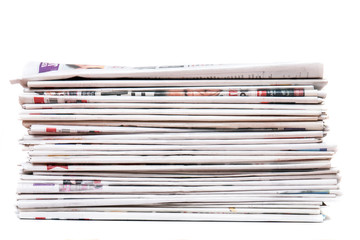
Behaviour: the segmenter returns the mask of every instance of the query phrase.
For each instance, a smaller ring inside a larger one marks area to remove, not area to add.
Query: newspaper
[[[31,156],[142,156],[146,155],[153,156],[173,156],[177,155],[190,156],[248,156],[327,156],[332,157],[335,152],[327,151],[304,151],[288,151],[284,150],[280,151],[222,151],[211,150],[207,151],[191,150],[182,150],[178,151],[174,150],[169,151],[163,150],[153,151],[155,150],[141,151],[101,151],[89,151],[85,150],[75,151],[60,151],[33,150],[28,152],[28,154],[31,158]]]
[[[272,103],[283,103],[292,104],[296,103],[305,104],[319,104],[323,102],[323,98],[313,97],[256,97],[252,97],[212,96],[203,97],[197,96],[189,96],[185,97],[179,96],[162,96],[164,97],[150,96],[146,97],[140,96],[125,96],[121,97],[115,96],[43,96],[28,94],[22,94],[19,98],[20,104],[38,104],[71,103],[115,103],[119,102],[124,103],[142,103],[146,102],[159,103],[242,103],[246,104],[251,103],[263,103],[267,104]]]
[[[84,126],[90,126],[96,131],[91,134],[96,134],[98,127],[116,127],[111,129],[108,133],[114,133],[111,131],[121,132],[124,127],[156,128],[160,129],[156,132],[161,132],[163,128],[167,129],[170,128],[181,129],[185,128],[205,129],[221,129],[241,131],[255,131],[259,132],[268,131],[327,131],[328,129],[324,122],[325,121],[283,122],[232,122],[157,122],[148,122],[144,121],[140,122],[132,121],[40,121],[23,121],[23,125],[28,128],[35,124],[40,125],[66,125],[80,127],[82,130]],[[56,133],[67,133],[69,128],[66,127],[62,129],[55,129]],[[78,131],[78,133],[85,134],[81,131]]]
[[[28,180],[32,181],[49,180],[51,181],[56,180],[66,181],[70,183],[74,183],[86,181],[93,181],[94,183],[101,184],[105,181],[108,182],[120,182],[124,181],[131,182],[148,182],[152,183],[157,182],[180,182],[184,181],[184,178],[163,176],[159,175],[153,176],[137,176],[140,174],[136,174],[132,176],[113,177],[99,176],[84,176],[74,175],[70,176],[56,175],[51,176],[49,175],[30,175],[22,174],[20,177],[21,180]],[[311,175],[285,175],[257,176],[244,176],[240,178],[235,176],[211,177],[198,177],[186,178],[186,182],[209,182],[248,181],[261,181],[284,180],[309,179],[335,179],[340,180],[337,174],[329,172],[322,174],[314,171]]]
[[[23,91],[25,93],[43,95],[54,95],[75,96],[73,95],[82,96],[82,95],[89,96],[87,95],[96,96],[115,95],[120,96],[125,94],[138,95],[144,92],[145,94],[151,92],[196,92],[198,91],[203,92],[204,90],[209,91],[223,91],[230,92],[234,91],[241,94],[236,95],[246,96],[246,93],[250,91],[267,90],[288,90],[288,89],[308,91],[316,93],[320,93],[319,95],[324,98],[326,97],[326,92],[321,90],[313,91],[315,89],[313,85],[298,85],[294,88],[289,88],[289,86],[276,86],[258,85],[256,86],[212,86],[200,87],[191,87],[191,88],[179,86],[175,87],[149,87],[113,88],[58,88],[54,89],[50,88],[42,88],[34,89],[24,88]]]
[[[37,212],[35,211],[44,212],[59,212],[57,211],[66,212],[122,212],[158,212],[189,213],[219,213],[223,214],[228,213],[234,213],[255,214],[253,213],[262,214],[275,214],[279,213],[290,214],[321,214],[320,209],[311,208],[305,209],[292,209],[286,208],[282,209],[276,208],[251,208],[231,207],[227,208],[221,207],[216,208],[214,207],[207,208],[181,207],[176,208],[164,207],[144,207],[140,209],[138,208],[120,207],[116,208],[106,207],[99,207],[101,208],[92,207],[88,208],[84,207],[80,207],[76,208],[49,208],[35,209],[31,209],[21,210],[24,212]]]
[[[70,164],[68,163],[85,164],[95,163],[100,164],[126,164],[124,163],[133,164],[164,164],[168,163],[175,164],[193,164],[200,163],[198,164],[223,163],[250,163],[257,162],[261,163],[268,162],[296,161],[303,160],[327,160],[331,157],[327,156],[210,156],[162,156],[91,156],[81,157],[77,156],[69,157],[36,157],[34,156],[29,158],[29,161],[33,163],[63,163]]]
[[[136,134],[136,136],[143,133],[173,133],[191,133],[191,134],[203,132],[212,132],[217,134],[231,131],[232,132],[251,134],[256,134],[256,132],[250,129],[256,129],[260,123],[255,128],[248,124],[246,125],[247,131],[242,131],[238,128],[214,129],[199,129],[173,128],[129,127],[121,126],[117,127],[99,126],[84,126],[58,125],[54,123],[50,125],[41,125],[37,122],[29,122],[27,121],[22,124],[29,128],[29,134],[36,135],[50,135],[54,136],[56,135],[63,136],[64,134],[71,135],[95,134],[97,137],[101,134]],[[270,134],[275,133],[279,134],[282,133],[289,133],[301,131],[305,131],[306,133],[319,132],[324,136],[327,134],[323,131],[325,127],[321,121],[314,126],[312,124],[308,124],[303,128],[299,128],[291,123],[286,123],[288,128],[279,127],[279,125],[270,124],[269,129],[259,130],[264,133]],[[288,130],[285,132],[281,132],[281,130]],[[266,126],[263,122],[262,127]],[[288,137],[297,137],[296,135]],[[322,137],[320,136],[312,136],[315,137]]]
[[[207,181],[203,182],[197,181],[187,181],[185,180],[181,182],[179,181],[175,182],[171,181],[152,182],[146,181],[106,181],[102,181],[99,183],[96,179],[95,181],[87,180],[76,181],[66,180],[39,180],[23,181],[19,184],[32,184],[36,186],[38,184],[44,186],[45,183],[51,184],[55,187],[66,185],[66,186],[70,185],[68,189],[72,189],[72,185],[92,185],[100,187],[103,186],[140,186],[138,185],[145,186],[192,186],[196,187],[201,186],[253,186],[286,185],[288,186],[293,185],[328,185],[337,184],[337,179],[308,179],[304,180],[282,180],[260,181]]]
[[[189,140],[185,139],[177,140],[158,140],[155,142],[152,140],[142,140],[136,139],[132,140],[106,139],[96,140],[92,139],[88,140],[39,140],[41,141],[33,140],[23,140],[19,143],[26,145],[49,144],[133,144],[156,145],[201,145],[199,144],[208,145],[220,145],[243,144],[277,144],[286,143],[290,144],[295,143],[315,143],[322,142],[322,139],[312,138],[304,138],[302,139],[220,139],[216,140],[214,139],[210,139],[202,140],[204,139],[194,140]]]
[[[253,109],[284,110],[316,110],[320,111],[325,112],[325,106],[321,104],[312,105],[308,104],[242,104],[225,103],[223,104],[219,103],[215,104],[187,103],[156,103],[150,102],[152,103],[67,103],[43,104],[39,103],[31,104],[22,104],[23,109],[92,109],[240,109],[244,109],[243,110],[247,109],[255,110]]]
[[[221,214],[211,213],[207,214],[201,213],[202,214],[186,213],[142,213],[114,212],[110,213],[98,212],[41,212],[21,212],[17,215],[22,219],[39,219],[43,220],[46,219],[51,220],[51,219],[82,220],[146,220],[169,221],[211,221],[222,222],[220,221],[233,222],[251,221],[262,222],[323,222],[324,216],[320,214],[318,215],[282,214]]]
[[[46,199],[28,200],[22,199],[18,200],[17,204],[19,211],[28,211],[34,209],[30,211],[41,211],[41,209],[58,208],[56,209],[67,208],[93,208],[99,207],[103,208],[112,206],[137,208],[138,212],[142,212],[142,208],[155,207],[160,207],[175,208],[174,210],[179,207],[198,207],[202,208],[214,206],[215,207],[227,207],[247,205],[252,202],[258,208],[262,207],[264,209],[269,205],[274,206],[274,212],[278,209],[275,205],[293,205],[292,209],[296,209],[296,205],[301,205],[307,208],[321,207],[321,201],[332,201],[336,196],[331,196],[327,198],[319,195],[304,197],[304,195],[297,196],[289,194],[291,196],[281,197],[277,197],[274,195],[269,194],[256,196],[257,195],[250,196],[242,194],[233,194],[229,196],[226,195],[226,199],[221,199],[221,195],[213,195],[191,194],[186,196],[181,196],[169,198],[157,197],[155,195],[140,195],[140,197],[133,196],[129,197],[122,197],[123,194],[111,194],[109,199],[106,194],[97,194],[100,195],[105,195],[105,198],[71,198],[71,195],[79,196],[80,194],[67,194],[68,196],[63,199]],[[260,201],[262,197],[266,202]],[[54,193],[51,195],[59,195]],[[113,196],[121,196],[117,198]],[[38,194],[41,196],[44,194]]]
[[[301,208],[310,208],[319,207],[323,204],[318,201],[328,201],[335,198],[338,194],[339,190],[265,190],[260,191],[240,191],[218,192],[189,192],[181,194],[177,194],[173,199],[178,199],[178,203],[174,202],[170,203],[158,204],[161,205],[173,205],[174,207],[181,202],[183,205],[178,205],[178,207],[190,206],[191,205],[200,207],[219,206],[226,206],[226,201],[222,202],[215,202],[211,203],[203,202],[203,206],[200,205],[201,202],[191,201],[187,203],[183,203],[184,197],[188,199],[197,198],[219,197],[222,195],[228,197],[240,197],[240,201],[233,205],[247,205],[248,201],[244,198],[253,197],[261,197],[265,196],[270,197],[277,197],[278,200],[274,201],[254,201],[251,205],[258,207],[263,207],[269,205],[287,205],[288,207],[291,205],[301,205]],[[22,194],[18,195],[17,200],[55,200],[86,199],[133,199],[142,199],[157,198],[157,196],[164,197],[169,195],[162,195],[151,193],[146,193],[128,194],[120,193],[102,194],[86,193],[61,193],[55,194],[49,193],[27,194]],[[315,198],[311,201],[296,201],[292,200],[287,201],[286,199],[295,197],[296,198]],[[21,203],[29,203],[29,201],[21,201]],[[30,209],[26,207],[21,209]],[[281,200],[285,197],[285,201]],[[32,205],[35,201],[31,201]],[[36,204],[39,206],[42,204]]]
[[[41,95],[47,94],[52,95],[95,95],[99,96],[104,94],[106,91],[105,95],[109,94],[113,95],[113,93],[121,93],[121,94],[125,91],[144,91],[144,92],[181,90],[183,91],[188,90],[203,90],[205,87],[194,87],[190,88],[184,87],[178,86],[180,87],[153,87],[141,88],[137,87],[127,88],[80,88],[82,89],[74,88],[62,88],[50,89],[52,88],[34,89],[24,88],[23,91],[25,93],[35,93]],[[269,86],[263,85],[265,86],[245,86],[239,87],[225,86],[221,86],[215,87],[207,86],[206,89],[217,90],[229,91],[233,90],[240,91],[252,91],[262,89],[288,89],[288,86]],[[300,88],[306,90],[315,90],[314,86],[310,85],[305,85],[301,86],[297,86],[296,88]],[[322,91],[321,92],[326,95],[326,92]]]
[[[324,203],[330,202],[340,195],[338,170],[333,168],[331,161],[337,150],[337,145],[326,143],[327,124],[326,92],[321,89],[328,83],[323,79],[322,64],[310,63],[227,65],[194,65],[143,67],[117,67],[97,65],[38,63],[26,65],[23,77],[11,82],[23,84],[25,90],[18,98],[23,109],[19,116],[29,133],[19,140],[29,157],[20,167],[21,171],[17,191],[17,212],[20,219],[124,220],[209,221],[245,221],[322,222],[326,216],[321,214]]]
[[[329,199],[312,197],[307,198],[295,197],[286,197],[280,198],[272,196],[246,196],[242,197],[236,195],[224,198],[220,195],[210,196],[212,195],[194,195],[165,198],[158,195],[158,197],[146,197],[138,198],[134,197],[128,198],[111,198],[97,199],[99,198],[91,199],[55,199],[47,200],[49,199],[27,200],[18,200],[17,205],[20,210],[25,209],[57,208],[72,207],[103,207],[114,206],[125,207],[127,206],[138,207],[140,212],[143,206],[150,207],[159,206],[186,206],[198,204],[202,202],[204,203],[203,207],[210,204],[218,205],[218,204],[230,206],[234,205],[247,204],[251,202],[260,206],[271,204],[271,205],[278,204],[296,204],[311,203],[311,207],[316,203],[324,200],[329,201]],[[265,202],[264,203],[261,199],[262,197]]]
[[[218,116],[317,116],[326,115],[320,110],[264,110],[262,109],[258,110],[250,109],[252,110],[242,109],[40,109],[36,110],[25,110],[20,113],[22,115],[57,115],[61,114],[72,115],[185,115]]]
[[[173,87],[184,86],[182,87],[219,86],[223,86],[225,81],[228,86],[257,86],[267,85],[274,86],[285,85],[290,87],[292,86],[313,85],[315,88],[320,90],[326,86],[328,82],[326,80],[312,79],[288,79],[256,80],[250,80],[246,79],[238,80],[229,79],[214,80],[209,80],[90,80],[72,81],[68,80],[58,81],[38,81],[28,82],[27,85],[28,87],[33,89],[42,88],[105,88],[134,87],[163,87],[168,86]]]
[[[43,114],[45,115],[20,115],[20,120],[31,121],[36,121],[40,122],[45,121],[102,121],[100,122],[109,121],[133,121],[156,122],[193,122],[191,123],[198,122],[294,122],[317,121],[325,119],[323,116],[256,116],[209,116],[173,115],[64,115],[49,115]]]
[[[86,171],[90,172],[94,171],[117,172],[178,172],[215,171],[219,172],[224,171],[229,171],[272,170],[309,169],[327,169],[331,167],[330,161],[322,160],[324,161],[311,161],[303,162],[299,161],[295,163],[293,162],[288,163],[284,162],[271,164],[263,163],[259,165],[255,164],[239,164],[229,165],[225,164],[215,165],[216,164],[208,165],[196,165],[198,164],[190,165],[141,165],[108,165],[104,164],[100,165],[51,165],[34,164],[28,163],[23,164],[22,167],[25,172],[44,171],[79,171],[81,172]]]
[[[185,88],[178,88],[159,90],[152,89],[146,90],[140,90],[136,89],[130,90],[112,90],[110,91],[106,89],[86,90],[74,90],[70,91],[68,90],[58,91],[30,91],[34,93],[47,96],[153,96],[185,96],[222,96],[245,97],[255,96],[270,97],[318,97],[325,98],[326,94],[324,91],[312,90],[298,87],[294,88],[282,88],[278,87],[268,88],[257,87],[256,90],[250,90],[246,86],[240,90],[234,89],[229,89],[213,88],[205,89],[195,88],[191,89]]]
[[[200,178],[200,179],[212,177],[212,178],[227,177],[258,177],[281,176],[308,176],[317,175],[322,176],[325,174],[333,174],[337,175],[339,172],[339,170],[332,168],[328,169],[304,170],[295,171],[297,170],[286,172],[267,172],[261,171],[253,172],[249,171],[245,172],[237,172],[215,173],[210,174],[206,173],[184,173],[180,172],[176,173],[156,173],[158,174],[150,173],[120,173],[98,172],[87,173],[85,172],[78,172],[74,173],[68,172],[51,172],[47,171],[43,172],[34,172],[33,175],[40,176],[76,176],[109,177],[146,177],[163,177],[186,178]]]
[[[184,150],[215,151],[213,150],[224,151],[281,151],[285,150],[298,151],[325,151],[336,152],[336,145],[332,145],[324,143],[319,143],[297,144],[292,144],[243,144],[241,145],[237,144],[223,145],[225,144],[217,145],[170,145],[169,144],[163,145],[160,144],[156,145],[147,145],[125,144],[95,144],[91,145],[87,144],[47,144],[35,145],[26,147],[27,150],[31,151],[35,150],[58,151],[85,151],[83,150],[92,151],[131,151],[140,150],[146,151],[163,150],[167,151],[172,150],[177,150],[179,151]]]
[[[181,79],[226,78],[230,79],[239,78],[262,79],[281,78],[323,78],[323,66],[319,63],[291,63],[269,64],[257,64],[209,65],[187,65],[165,66],[137,67],[112,66],[96,65],[74,64],[63,64],[40,62],[32,62],[27,65],[24,70],[24,75],[21,79],[13,80],[12,83],[21,83],[24,87],[28,81],[62,79],[66,79],[75,77],[90,78],[150,78]]]
[[[148,133],[144,133],[130,134],[125,132],[120,134],[87,135],[76,135],[72,136],[54,135],[49,136],[37,135],[24,135],[22,139],[25,140],[92,140],[99,140],[103,139],[122,140],[126,139],[128,140],[132,139],[143,140],[161,140],[182,139],[186,139],[190,140],[199,139],[207,140],[214,139],[271,139],[294,138],[321,138],[325,135],[323,131],[300,131],[278,132],[253,132],[215,131],[200,131],[198,132],[194,131],[189,133],[187,132],[174,132],[168,133],[154,133],[150,132]],[[34,125],[32,128],[33,132],[35,127],[46,130],[44,132],[44,134],[49,126]],[[63,126],[51,126],[56,128],[60,128]]]

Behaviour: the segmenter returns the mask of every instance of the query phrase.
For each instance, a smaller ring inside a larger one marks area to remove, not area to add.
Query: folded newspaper
[[[323,206],[339,194],[339,180],[338,171],[332,167],[331,161],[337,146],[323,142],[329,128],[324,123],[327,117],[326,109],[323,105],[326,95],[323,89],[327,82],[323,77],[323,66],[317,63],[256,64],[236,65],[190,65],[143,67],[126,67],[76,64],[59,64],[40,62],[27,64],[22,78],[10,82],[22,84],[24,91],[18,98],[22,107],[20,118],[29,132],[20,141],[28,155],[28,160],[22,164],[17,203],[18,216],[22,219],[116,220],[207,221],[324,222]]]

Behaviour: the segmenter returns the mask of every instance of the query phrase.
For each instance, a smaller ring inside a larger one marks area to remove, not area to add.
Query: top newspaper
[[[77,77],[91,79],[267,79],[271,80],[278,79],[323,79],[323,65],[320,63],[290,63],[268,64],[244,64],[222,65],[188,65],[166,66],[136,67],[109,66],[99,65],[63,64],[40,62],[32,62],[27,65],[24,70],[23,77],[19,79],[12,80],[11,83],[21,83],[23,86],[28,87],[28,82],[37,81],[63,79],[69,79]]]

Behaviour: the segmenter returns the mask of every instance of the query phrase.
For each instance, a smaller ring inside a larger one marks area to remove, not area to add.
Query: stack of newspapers
[[[25,91],[20,96],[20,103],[23,108],[20,117],[29,133],[20,140],[29,156],[28,161],[23,164],[17,202],[18,216],[23,219],[147,220],[210,221],[269,221],[292,222],[322,222],[325,218],[321,207],[338,195],[338,171],[332,168],[330,161],[337,147],[323,142],[328,130],[323,121],[327,118],[323,103],[326,95],[322,88],[328,83],[323,78],[323,66],[318,63],[301,63],[245,65],[190,65],[147,67],[121,67],[94,65],[40,63],[28,64],[22,78],[12,81],[22,85]]]

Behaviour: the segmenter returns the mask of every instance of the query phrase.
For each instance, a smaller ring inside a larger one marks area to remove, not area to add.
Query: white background
[[[11,0],[0,2],[0,25],[1,125],[0,129],[1,147],[1,238],[39,240],[50,239],[218,239],[340,239],[346,235],[356,239],[358,235],[359,197],[359,131],[358,94],[360,87],[359,67],[360,49],[359,25],[360,16],[356,1],[319,1],[315,0],[287,1],[254,0],[250,1],[109,1],[23,1]],[[330,82],[326,89],[328,93],[327,103],[330,117],[329,123],[331,130],[327,141],[337,143],[339,150],[332,163],[341,170],[342,179],[341,186],[343,195],[324,211],[331,219],[321,224],[265,223],[197,223],[157,222],[33,221],[18,221],[15,212],[15,195],[19,169],[16,165],[24,161],[26,157],[17,141],[25,132],[17,116],[20,109],[17,98],[22,89],[17,85],[10,85],[8,79],[20,76],[23,64],[30,60],[69,63],[125,65],[129,66],[211,63],[251,63],[297,61],[319,61],[325,64],[325,76]]]

